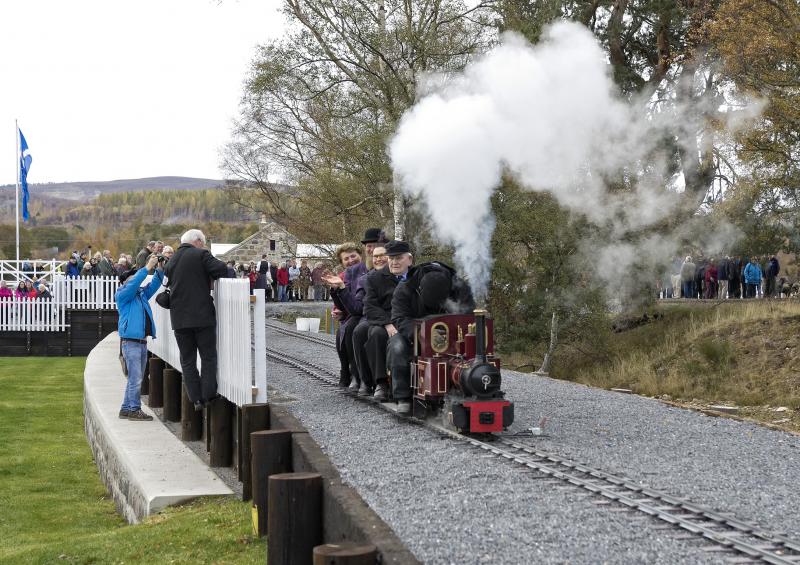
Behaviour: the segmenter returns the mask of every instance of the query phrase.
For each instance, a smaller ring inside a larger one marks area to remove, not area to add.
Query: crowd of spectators
[[[674,257],[669,269],[657,283],[657,290],[659,298],[708,299],[743,299],[788,297],[798,292],[800,285],[796,282],[792,284],[786,276],[780,277],[781,267],[777,256],[749,257],[731,256],[704,258],[702,255],[696,258],[688,255],[683,258]]]
[[[267,301],[286,302],[325,301],[330,299],[330,293],[322,278],[324,273],[331,268],[324,262],[316,262],[313,268],[309,266],[308,261],[304,259],[299,264],[293,259],[277,262],[269,261],[266,255],[262,255],[262,260],[239,263],[232,261],[227,262],[229,277],[249,279],[251,292],[256,289],[265,289]]]

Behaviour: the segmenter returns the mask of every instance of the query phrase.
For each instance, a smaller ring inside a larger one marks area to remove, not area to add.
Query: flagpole
[[[19,261],[20,259],[20,243],[19,220],[19,199],[20,177],[20,165],[19,161],[20,157],[20,148],[19,131],[17,119],[15,119],[15,131],[16,163],[16,189],[15,208],[16,212],[15,216],[16,220],[16,267],[18,271],[20,267]]]

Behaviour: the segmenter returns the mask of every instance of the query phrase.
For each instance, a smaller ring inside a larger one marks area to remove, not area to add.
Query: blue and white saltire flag
[[[22,210],[23,220],[26,221],[29,219],[28,204],[29,194],[27,181],[27,177],[32,161],[31,154],[24,136],[18,128],[20,140],[20,154],[19,158],[20,166],[20,182],[22,189]]]

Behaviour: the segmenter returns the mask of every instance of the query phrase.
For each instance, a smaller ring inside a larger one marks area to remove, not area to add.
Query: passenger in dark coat
[[[398,403],[398,413],[410,413],[411,408],[410,365],[412,351],[414,320],[430,315],[448,313],[468,313],[474,310],[475,305],[471,290],[465,281],[459,278],[451,267],[439,262],[430,262],[413,267],[409,270],[406,280],[399,283],[394,293],[392,303],[392,323],[398,332],[389,339],[388,354],[388,362],[391,369],[393,394]]]
[[[179,350],[183,377],[189,398],[194,404],[196,410],[202,409],[203,405],[217,397],[216,311],[210,292],[214,280],[228,276],[225,263],[213,257],[205,247],[205,237],[200,230],[188,230],[181,238],[181,244],[165,268],[165,273],[171,293],[170,304],[170,318]],[[196,362],[199,350],[202,366],[202,375],[198,373]]]
[[[374,269],[366,275],[364,281],[363,316],[361,321],[354,331],[353,340],[356,357],[363,383],[362,388],[359,393],[363,395],[372,394],[378,400],[385,400],[388,396],[386,355],[390,329],[393,333],[397,330],[391,325],[391,304],[394,291],[398,283],[406,274],[413,261],[413,256],[391,241],[386,247],[380,246],[373,249],[372,262]],[[388,253],[393,253],[392,267],[388,266],[389,258]]]

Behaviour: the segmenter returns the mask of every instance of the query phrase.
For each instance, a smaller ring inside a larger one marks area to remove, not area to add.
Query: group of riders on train
[[[440,262],[429,262],[415,265],[412,250],[407,242],[399,240],[388,241],[381,228],[366,229],[361,247],[354,243],[344,243],[337,248],[336,255],[344,268],[340,276],[329,272],[323,278],[329,287],[340,323],[336,336],[336,346],[341,365],[339,386],[361,396],[371,396],[378,401],[395,400],[399,414],[410,414],[412,400],[411,371],[414,337],[414,321],[431,315],[449,313],[465,314],[473,311],[475,304],[469,285],[455,274],[454,269]],[[389,370],[391,375],[391,391],[389,387]]]

